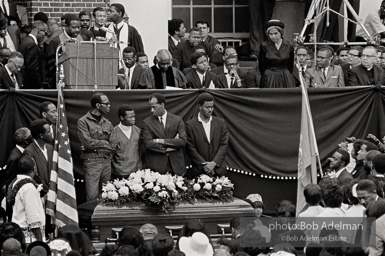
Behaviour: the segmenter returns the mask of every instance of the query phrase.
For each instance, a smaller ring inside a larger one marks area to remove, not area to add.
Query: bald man
[[[141,79],[140,84],[143,87],[149,89],[166,89],[166,87],[171,87],[186,88],[187,81],[182,72],[176,68],[172,66],[172,56],[169,50],[165,49],[162,49],[157,52],[156,60],[156,64],[150,68],[146,70]]]

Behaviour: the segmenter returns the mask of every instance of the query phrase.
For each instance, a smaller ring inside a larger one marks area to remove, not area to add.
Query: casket
[[[228,224],[233,217],[251,217],[255,215],[254,209],[246,202],[235,197],[233,202],[222,202],[218,200],[214,200],[210,202],[203,200],[199,200],[193,204],[186,202],[182,202],[175,206],[175,210],[166,213],[157,208],[150,207],[141,203],[132,203],[121,206],[110,206],[100,203],[97,205],[91,218],[93,230],[99,233],[100,241],[104,241],[108,238],[113,238],[113,229],[120,228],[128,225],[133,226],[139,229],[144,223],[151,223],[158,227],[158,232],[165,232],[166,226],[175,225],[182,225],[191,219],[199,219],[206,224],[211,234],[217,233],[217,224]]]

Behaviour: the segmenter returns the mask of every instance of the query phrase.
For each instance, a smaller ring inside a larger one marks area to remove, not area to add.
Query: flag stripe
[[[55,222],[56,226],[61,227],[70,224],[78,225],[78,218],[76,198],[76,193],[74,185],[73,167],[70,146],[70,142],[68,136],[68,128],[64,103],[62,88],[61,86],[58,91],[58,104],[57,108],[58,116],[58,120],[56,129],[55,144],[53,159],[53,168],[51,172],[49,194],[48,192],[47,208],[46,210],[47,214],[51,215]]]

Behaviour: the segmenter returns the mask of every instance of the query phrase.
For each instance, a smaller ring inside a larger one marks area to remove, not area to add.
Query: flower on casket
[[[148,183],[145,185],[146,190],[147,189],[153,189],[154,185],[154,183],[152,182]]]
[[[131,189],[131,190],[138,194],[142,192],[144,189],[141,184],[134,184],[130,187]]]
[[[115,191],[109,191],[108,194],[107,198],[114,201],[117,200],[119,198],[119,194]]]
[[[217,184],[215,188],[216,191],[219,192],[222,190],[222,186],[219,184]]]
[[[193,186],[193,188],[195,191],[199,191],[201,188],[201,186],[197,183],[196,182]]]
[[[204,175],[200,175],[198,178],[198,183],[208,183],[213,181],[213,178],[207,175],[203,174]]]
[[[120,179],[115,179],[113,183],[113,184],[116,188],[117,189],[119,190],[120,188],[125,186],[126,182],[126,181],[125,179],[119,180]]]
[[[166,198],[170,196],[169,195],[167,191],[162,191],[158,193],[158,196],[162,198]]]
[[[102,189],[104,192],[115,191],[116,191],[116,187],[112,183],[108,182]]]
[[[160,186],[156,185],[153,189],[154,192],[156,192],[160,191]]]
[[[129,188],[125,186],[123,186],[118,190],[119,194],[119,195],[123,196],[127,196],[129,193]]]
[[[103,192],[101,196],[102,196],[103,199],[106,199],[108,197],[108,193],[107,192]]]
[[[204,186],[204,189],[207,190],[211,190],[212,188],[212,184],[208,183],[207,182]]]

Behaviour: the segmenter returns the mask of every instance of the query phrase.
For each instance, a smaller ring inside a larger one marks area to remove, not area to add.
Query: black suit
[[[368,74],[367,70],[362,64],[349,70],[348,77],[348,86],[356,86],[375,85],[380,84],[384,85],[385,81],[384,72],[382,68],[374,65],[373,68],[374,79],[374,83],[371,83]]]
[[[228,130],[224,120],[213,116],[211,121],[210,138],[210,142],[209,142],[204,129],[202,123],[198,121],[198,117],[193,118],[186,123],[187,137],[187,153],[192,163],[192,169],[188,170],[187,178],[194,178],[204,173],[202,162],[216,162],[215,173],[222,175],[227,172],[223,163],[227,150],[229,138]]]
[[[349,185],[352,180],[353,180],[353,177],[346,169],[345,167],[344,169],[340,174],[337,179],[338,184],[341,186],[345,186]]]
[[[24,57],[24,68],[21,70],[25,81],[23,89],[39,89],[43,87],[41,79],[42,75],[41,59],[40,54],[40,49],[31,36],[27,36],[23,41],[20,46],[20,51]]]
[[[224,73],[220,75],[218,75],[218,83],[216,84],[216,88],[229,88],[229,86],[227,81],[226,74]],[[242,70],[238,69],[237,71],[238,75],[240,78],[242,82],[242,86],[241,87],[237,87],[237,83],[235,78],[234,77],[234,82],[231,86],[230,88],[243,88],[245,87],[244,82],[245,82],[244,79],[245,74]],[[222,68],[223,70],[223,67]]]
[[[147,89],[144,87],[140,86],[140,80],[143,74],[146,69],[137,66],[133,69],[135,70],[129,75],[132,76],[131,83],[131,89]],[[118,88],[123,89],[129,89],[128,82],[125,78],[125,72],[124,68],[120,68],[118,72]]]
[[[144,163],[145,168],[149,168],[164,175],[168,170],[166,169],[170,166],[175,174],[182,175],[185,173],[186,167],[184,159],[183,150],[187,140],[187,137],[184,123],[181,117],[175,115],[167,112],[166,127],[163,128],[157,116],[153,116],[149,117],[144,120],[142,129],[141,138],[146,148],[146,155]],[[165,145],[154,142],[153,139],[165,139]],[[172,148],[176,150],[171,152],[166,152],[166,148]]]
[[[48,160],[48,162],[38,145],[34,141],[26,147],[24,152],[23,155],[27,155],[31,156],[35,160],[37,168],[37,172],[35,173],[34,180],[39,184],[43,183],[43,193],[47,193],[48,191],[50,179],[50,175],[52,168],[53,153],[53,149],[52,145],[46,144]]]
[[[260,83],[261,77],[258,66],[257,67],[250,69],[243,77],[244,81],[243,82],[245,88],[258,88],[260,87]]]
[[[205,74],[204,84],[202,85],[201,81],[195,69],[194,69],[190,72],[185,75],[188,84],[188,88],[194,89],[205,88],[209,88],[211,82],[215,83],[214,84],[214,85],[217,84],[217,76],[213,73],[209,71],[208,70]]]
[[[349,86],[349,80],[348,82],[349,72],[350,68],[351,70],[351,65],[347,63],[345,63],[341,65],[342,71],[343,69],[344,78],[345,86]]]
[[[19,20],[20,20],[18,15],[17,12],[17,7],[15,3],[12,0],[8,0],[9,7],[7,15],[5,15],[5,13],[3,9],[2,2],[1,0],[0,3],[0,13],[2,13],[8,18],[10,16],[16,17]],[[21,21],[17,21],[19,22]]]
[[[15,88],[15,86],[4,65],[1,67],[0,68],[0,89],[6,89]],[[21,88],[23,83],[23,78],[21,74],[22,73],[17,72],[15,75],[15,77],[19,87]]]

